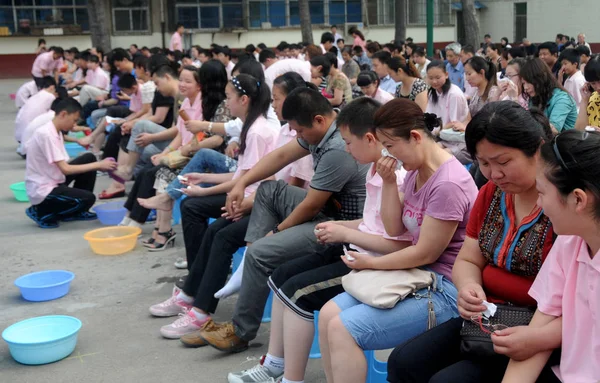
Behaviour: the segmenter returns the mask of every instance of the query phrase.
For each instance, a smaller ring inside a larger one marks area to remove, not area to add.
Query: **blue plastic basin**
[[[93,207],[92,209],[97,215],[100,222],[105,225],[114,226],[118,225],[123,219],[128,211],[124,207],[124,201],[113,201],[98,205]]]
[[[73,142],[69,142],[65,143],[65,148],[70,158],[76,157],[80,154],[86,151],[86,149],[77,143]]]
[[[63,270],[49,270],[29,274],[22,276],[15,280],[15,285],[19,288],[24,299],[31,301],[47,301],[59,298],[67,294],[69,290],[71,281],[74,279],[74,273]]]
[[[3,331],[2,337],[9,347],[10,353],[15,360],[20,363],[30,365],[37,365],[55,362],[69,356],[76,347],[78,333],[81,328],[82,324],[80,320],[74,317],[57,315],[51,315],[27,319],[10,326]]]

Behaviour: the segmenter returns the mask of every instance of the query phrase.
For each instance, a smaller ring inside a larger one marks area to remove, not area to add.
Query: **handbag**
[[[494,351],[490,333],[483,331],[480,325],[471,321],[464,320],[460,334],[461,338],[460,350],[462,354],[478,358],[499,356]],[[497,306],[497,310],[494,316],[490,318],[491,324],[501,324],[509,327],[528,326],[536,310],[528,307],[521,307],[510,305],[501,304]]]
[[[191,159],[182,155],[181,154],[180,150],[175,150],[162,157],[159,164],[167,166],[172,169],[176,169],[183,168]]]

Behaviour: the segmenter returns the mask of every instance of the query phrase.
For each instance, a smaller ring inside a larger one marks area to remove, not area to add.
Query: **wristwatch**
[[[273,234],[275,234],[279,232],[280,232],[280,231],[278,227],[279,224],[276,224],[272,230]]]
[[[208,126],[208,132],[211,133],[212,133],[213,126],[213,122],[211,121]]]

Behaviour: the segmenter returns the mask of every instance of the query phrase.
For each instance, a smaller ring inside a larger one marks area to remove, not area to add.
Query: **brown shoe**
[[[214,328],[201,330],[201,336],[207,344],[215,348],[220,351],[234,353],[245,351],[248,347],[248,342],[243,340],[236,335],[233,323],[228,322],[223,324],[217,324]]]
[[[213,331],[220,326],[211,319],[203,325],[201,329],[185,335],[180,338],[181,341],[186,347],[195,348],[206,346],[208,344],[204,340],[200,335],[202,330]]]

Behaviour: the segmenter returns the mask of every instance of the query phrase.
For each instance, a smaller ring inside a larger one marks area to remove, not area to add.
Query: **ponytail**
[[[489,95],[489,93],[492,87],[497,85],[497,69],[496,65],[492,62],[486,60],[479,56],[475,56],[467,60],[464,65],[469,65],[475,72],[479,73],[483,70],[484,71],[483,75],[487,82],[487,85],[481,98],[486,102]]]
[[[402,56],[398,57],[393,57],[388,64],[389,68],[396,72],[401,69],[405,72],[408,76],[416,78],[421,78],[420,73],[417,69],[412,61],[406,59]]]
[[[232,78],[231,83],[239,96],[247,96],[250,100],[246,117],[243,123],[240,138],[240,154],[243,154],[246,148],[246,138],[250,128],[261,115],[266,118],[267,113],[271,100],[271,93],[267,85],[259,81],[253,76],[246,74],[240,74],[237,76]]]

